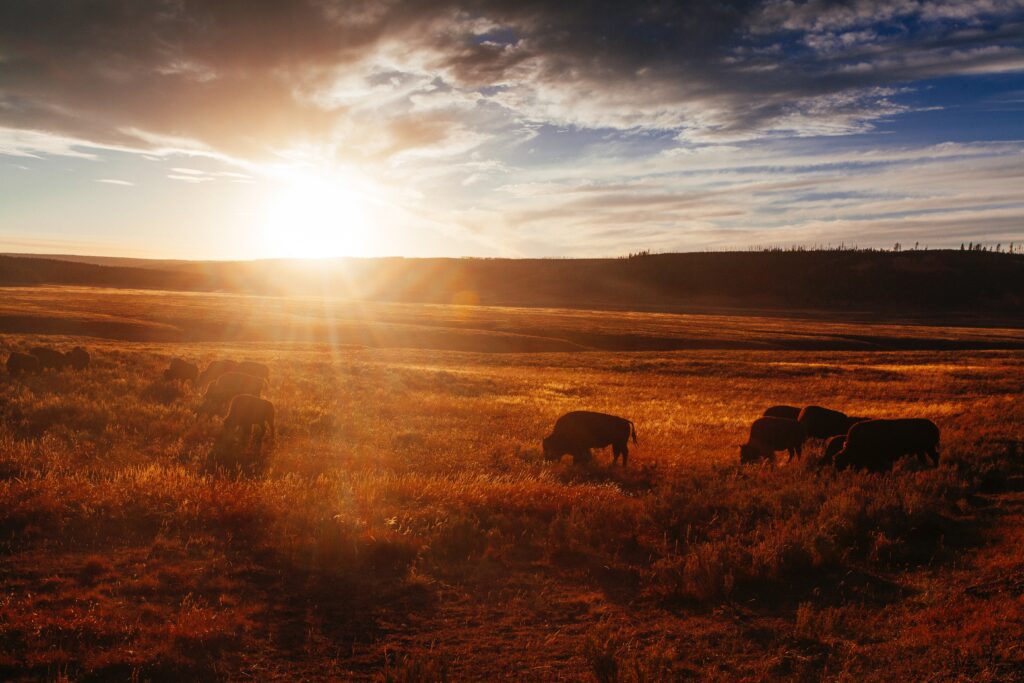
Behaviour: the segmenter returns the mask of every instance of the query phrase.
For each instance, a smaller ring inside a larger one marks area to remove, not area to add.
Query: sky
[[[0,4],[0,251],[200,259],[354,256],[604,257],[645,250],[655,252],[826,246],[959,248],[961,242],[1024,243],[1024,0],[935,1],[931,0],[754,0],[625,2],[306,0],[14,0]]]

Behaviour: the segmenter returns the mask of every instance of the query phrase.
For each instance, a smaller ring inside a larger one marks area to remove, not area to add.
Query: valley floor
[[[0,339],[2,355],[39,344],[88,347],[93,359],[89,370],[0,379],[0,673],[7,680],[566,680],[631,681],[680,680],[1024,680],[1024,352],[1012,349],[887,350],[700,349],[663,351],[475,352],[275,340],[147,341],[11,333]],[[817,464],[822,445],[813,443],[799,462],[740,467],[737,455],[752,420],[774,403],[831,405],[857,415],[930,417],[942,430],[941,465],[931,469],[907,459],[888,474],[838,473]],[[217,357],[247,358],[271,366],[268,397],[277,407],[277,437],[246,444],[194,413],[201,393],[159,380],[174,355],[204,364]],[[628,416],[637,424],[639,439],[625,471],[601,451],[589,466],[544,462],[539,442],[560,414],[580,407]],[[606,334],[599,317],[546,311],[530,324],[568,324]],[[113,315],[121,299],[105,308],[100,298],[89,316]],[[653,315],[643,329],[674,329],[662,316]],[[972,343],[1010,333],[974,329]],[[821,324],[808,322],[792,334],[821,333]],[[915,337],[921,330],[893,329],[893,337]],[[736,335],[752,321],[728,321]]]

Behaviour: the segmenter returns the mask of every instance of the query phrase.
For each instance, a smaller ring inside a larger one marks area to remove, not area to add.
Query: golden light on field
[[[374,226],[369,205],[353,178],[337,173],[322,175],[302,173],[288,175],[277,192],[268,197],[263,216],[263,247],[266,257],[313,258],[368,255],[372,251]]]

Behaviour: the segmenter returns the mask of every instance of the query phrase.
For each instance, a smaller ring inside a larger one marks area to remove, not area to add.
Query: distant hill
[[[659,254],[617,259],[336,259],[321,261],[279,260],[239,262],[200,262],[74,257],[0,256],[0,286],[54,284],[193,291],[225,291],[245,293],[326,295],[372,301],[485,304],[513,306],[635,310],[704,310],[719,307],[792,310],[797,309],[854,313],[875,311],[924,317],[948,314],[995,316],[1024,324],[1024,256],[986,252],[929,250],[898,252],[856,251],[730,252]]]
[[[185,260],[164,260],[126,257],[115,257],[84,255],[60,254],[42,254],[2,253],[0,257],[6,256],[64,261],[105,266],[153,269],[165,269],[178,267],[192,262]]]

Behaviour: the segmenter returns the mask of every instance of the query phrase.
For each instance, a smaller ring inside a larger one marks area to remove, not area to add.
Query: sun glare
[[[324,177],[301,175],[288,178],[278,192],[269,197],[265,212],[264,239],[267,255],[271,257],[315,258],[368,255],[372,245],[371,224],[367,203],[350,180],[339,176]]]

